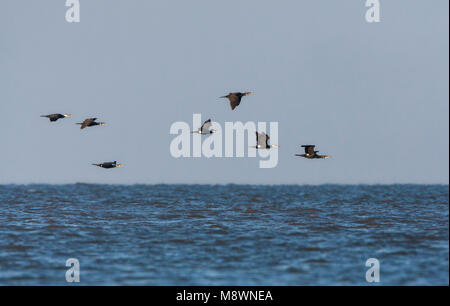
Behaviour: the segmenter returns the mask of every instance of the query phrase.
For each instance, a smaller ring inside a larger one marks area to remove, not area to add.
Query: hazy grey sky
[[[381,23],[365,22],[365,0],[328,1],[204,0],[147,0],[81,0],[81,22],[69,24],[65,19],[65,1],[1,0],[0,5],[0,161],[0,183],[61,183],[84,182],[113,183],[297,183],[449,183],[449,81],[448,0],[413,0],[381,1]],[[174,159],[169,152],[169,145],[174,137],[168,131],[174,121],[191,122],[193,113],[202,113],[203,119],[211,118],[223,125],[225,121],[279,121],[279,165],[273,169],[259,169],[257,158]],[[300,150],[299,144],[317,143],[319,151],[331,154],[332,159],[313,161],[293,157]],[[250,90],[256,92],[233,111],[218,97],[235,90]],[[108,125],[81,131],[74,123],[92,115]],[[57,112],[71,113],[74,117],[51,124],[39,115]],[[125,163],[124,168],[109,170],[92,167],[90,163],[115,160]]]

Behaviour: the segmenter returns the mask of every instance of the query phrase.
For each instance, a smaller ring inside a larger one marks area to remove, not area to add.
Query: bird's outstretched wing
[[[230,102],[231,109],[233,110],[239,105],[241,101],[241,97],[235,94],[231,94],[228,98]]]
[[[257,138],[257,146],[260,147],[264,148],[268,146],[268,142],[269,136],[264,133],[265,132],[260,133],[256,132]]]
[[[204,125],[202,125],[200,130],[202,134],[210,133],[209,132],[210,128],[212,124],[211,123],[211,119],[209,119],[202,124]]]
[[[266,135],[265,133],[261,133],[265,135],[266,139],[265,141],[266,147],[269,147],[268,140],[270,139],[269,135]]]
[[[311,156],[315,155],[315,150],[314,152],[315,145],[302,145],[302,146],[305,150],[305,154],[311,155]]]
[[[87,127],[95,121],[98,119],[96,118],[89,118],[85,120],[84,120],[82,124],[81,123],[81,128],[79,129],[83,129]]]

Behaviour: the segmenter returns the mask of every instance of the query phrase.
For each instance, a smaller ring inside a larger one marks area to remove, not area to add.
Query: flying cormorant
[[[62,118],[71,117],[71,115],[69,114],[51,114],[49,115],[43,115],[40,117],[45,117],[49,119],[52,122],[58,121],[57,120]]]
[[[266,149],[275,148],[279,148],[279,145],[270,145],[268,144],[268,140],[271,138],[263,132],[260,133],[256,132],[256,140],[257,144],[255,148],[258,149]]]
[[[196,133],[204,135],[205,134],[211,134],[216,133],[218,132],[214,129],[210,129],[212,124],[211,121],[211,119],[208,119],[208,120],[204,122],[200,129],[196,131],[191,132],[194,133]]]
[[[316,154],[320,151],[314,151],[315,145],[302,145],[301,148],[302,146],[305,150],[305,154],[296,154],[294,155],[310,159],[326,159],[330,157],[327,155],[322,155]]]
[[[233,110],[240,104],[242,97],[247,96],[252,94],[252,92],[247,92],[243,93],[239,92],[234,92],[236,93],[229,93],[228,95],[220,97],[221,98],[228,98],[230,102],[231,109]]]
[[[97,118],[89,118],[80,123],[75,123],[82,126],[81,127],[80,129],[85,129],[83,128],[90,127],[99,125],[102,126],[106,124],[103,122],[96,122]]]
[[[115,161],[113,162],[106,162],[99,164],[91,164],[102,168],[109,169],[118,167],[122,167],[124,165],[119,163],[119,164]]]

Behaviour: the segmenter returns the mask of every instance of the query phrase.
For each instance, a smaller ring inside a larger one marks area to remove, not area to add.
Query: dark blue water
[[[118,186],[76,184],[56,186],[48,185],[0,186],[0,285],[66,285],[66,259],[77,258],[80,263],[80,285],[366,285],[366,261],[369,257],[380,261],[380,285],[449,285],[449,186],[396,185],[386,186],[245,186],[231,185],[221,186],[153,185]]]

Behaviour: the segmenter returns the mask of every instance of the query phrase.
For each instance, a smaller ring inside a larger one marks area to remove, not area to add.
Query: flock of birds
[[[273,144],[269,145],[268,141],[271,137],[263,132],[256,132],[256,145],[252,148],[260,149],[264,149],[277,148],[280,146]],[[309,159],[326,159],[330,157],[327,155],[322,155],[316,154],[320,151],[315,151],[315,145],[303,145],[300,147],[304,148],[305,152],[304,154],[295,154],[295,156],[303,157]],[[227,95],[219,98],[226,98],[229,100],[232,111],[240,104],[243,97],[247,96],[252,94],[252,92],[243,92],[245,93],[238,92],[230,93]],[[203,125],[197,130],[191,133],[197,133],[203,135],[216,133],[217,131],[211,128],[212,124],[210,119],[209,119],[203,123]]]
[[[84,129],[88,127],[98,126],[102,126],[106,124],[105,122],[96,122],[97,118],[88,118],[83,121],[84,122],[78,123],[75,124],[80,125],[81,125],[80,129]],[[57,113],[57,114],[42,115],[41,117],[49,118],[50,122],[55,122],[60,119],[67,118],[71,117],[73,115],[69,114],[61,114]],[[107,169],[109,169],[123,166],[124,165],[116,162],[118,161],[113,161],[115,162],[105,162],[97,164],[92,164],[92,165]]]
[[[279,148],[279,145],[269,144],[268,142],[271,137],[263,132],[256,132],[256,145],[252,148],[261,149]],[[303,157],[309,159],[327,159],[329,155],[322,155],[316,154],[320,151],[315,151],[315,145],[303,145],[300,147],[304,148],[305,154],[295,154],[295,156]],[[229,100],[232,111],[240,104],[243,97],[253,94],[251,92],[235,92],[219,98],[225,98]],[[197,130],[192,132],[202,135],[212,134],[218,132],[214,129],[211,129],[212,123],[210,118]],[[105,122],[97,122],[97,118],[88,118],[80,123],[76,123],[77,125],[81,125],[80,129],[84,129],[88,127],[101,126],[105,125]],[[72,117],[72,114],[66,114],[54,113],[56,114],[42,115],[41,117],[49,118],[50,122],[55,122],[60,119]],[[91,164],[106,169],[116,168],[124,165],[116,162],[118,161],[114,161],[112,162],[105,162],[97,164]]]

